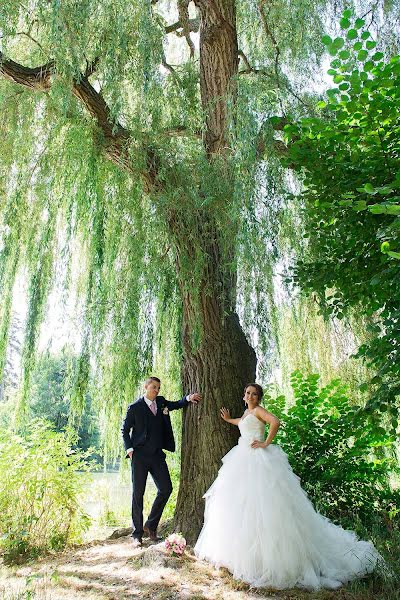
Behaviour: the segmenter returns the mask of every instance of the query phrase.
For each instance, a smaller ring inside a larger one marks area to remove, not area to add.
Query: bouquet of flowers
[[[185,550],[186,546],[186,540],[180,533],[175,533],[168,536],[165,540],[165,547],[168,553],[174,556],[182,556]]]

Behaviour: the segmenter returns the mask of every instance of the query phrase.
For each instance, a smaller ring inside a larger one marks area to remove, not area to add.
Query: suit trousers
[[[132,537],[141,539],[143,535],[143,501],[148,474],[150,473],[157,488],[157,494],[153,504],[149,515],[145,524],[148,529],[156,532],[164,508],[172,492],[172,485],[169,472],[164,453],[161,449],[157,449],[154,453],[147,454],[142,449],[134,451],[131,462],[132,480],[132,522],[133,530]]]

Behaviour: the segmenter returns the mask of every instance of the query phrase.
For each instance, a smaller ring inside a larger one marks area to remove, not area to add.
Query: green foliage
[[[18,435],[6,430],[0,430],[0,548],[8,562],[36,555],[48,550],[60,550],[70,543],[79,541],[83,532],[88,528],[89,520],[80,507],[80,498],[85,480],[83,473],[77,472],[87,470],[88,466],[84,454],[72,448],[72,444],[76,444],[76,438],[71,434],[52,431],[50,425],[44,421],[33,420],[23,434]]]
[[[69,370],[80,372],[74,365],[76,358],[67,354],[55,355],[44,353],[38,357],[32,376],[30,391],[29,412],[29,417],[44,419],[49,422],[56,431],[64,430],[71,422],[71,401],[68,389],[70,385]],[[90,395],[86,394],[84,401],[83,413],[77,424],[77,447],[82,450],[99,451],[99,435],[97,419],[93,413],[92,402]]]
[[[304,376],[299,372],[293,372],[291,379],[295,400],[292,407],[285,409],[285,397],[266,398],[266,407],[281,418],[281,427],[278,434],[279,443],[288,455],[290,463],[312,501],[322,513],[346,526],[352,526],[358,521],[367,526],[378,519],[395,522],[400,508],[400,490],[394,491],[390,484],[390,477],[400,473],[395,454],[395,438],[390,436],[386,428],[371,423],[364,411],[353,404],[347,395],[347,388],[338,380],[334,380],[324,387],[319,387],[319,375]]]
[[[369,406],[371,410],[390,411],[392,431],[396,431],[397,396],[400,392],[400,343],[399,310],[400,284],[398,254],[400,243],[400,95],[400,56],[386,57],[376,50],[376,43],[364,26],[364,21],[345,13],[343,26],[352,25],[344,37],[333,40],[327,36],[323,40],[334,59],[328,72],[336,86],[326,92],[327,99],[317,105],[321,112],[319,116],[304,119],[286,126],[285,135],[290,145],[289,155],[285,161],[304,175],[304,189],[299,198],[306,242],[304,250],[296,259],[294,281],[306,293],[315,292],[324,314],[341,319],[352,310],[357,311],[368,319],[368,338],[358,351],[358,356],[363,357],[374,372],[371,387],[372,396]]]

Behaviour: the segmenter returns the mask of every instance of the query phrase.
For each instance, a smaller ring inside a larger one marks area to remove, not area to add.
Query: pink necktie
[[[150,408],[153,414],[156,415],[157,411],[156,401],[152,401],[150,405]]]

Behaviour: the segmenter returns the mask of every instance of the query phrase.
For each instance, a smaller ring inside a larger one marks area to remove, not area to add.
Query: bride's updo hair
[[[248,387],[253,387],[257,390],[259,403],[261,403],[262,398],[264,394],[264,392],[262,386],[256,383],[249,383],[245,386],[244,391],[245,392]]]

